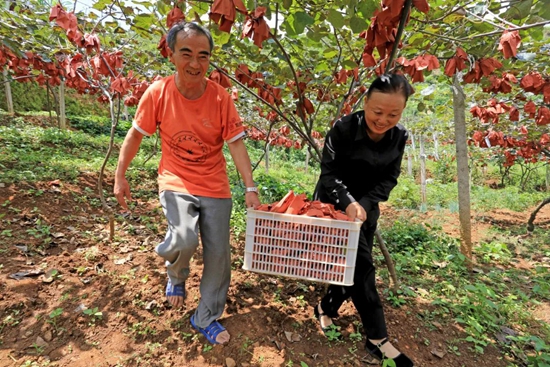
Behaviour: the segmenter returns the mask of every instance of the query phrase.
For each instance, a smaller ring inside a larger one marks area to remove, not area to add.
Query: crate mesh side
[[[250,270],[293,277],[313,279],[339,283],[344,281],[344,277],[350,233],[350,229],[328,227],[312,224],[295,223],[291,221],[284,221],[273,219],[255,218],[252,252],[252,260]]]

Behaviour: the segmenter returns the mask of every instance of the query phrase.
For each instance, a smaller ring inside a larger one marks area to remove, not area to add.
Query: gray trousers
[[[190,261],[199,244],[199,232],[203,249],[203,261],[204,265],[200,285],[200,292],[201,298],[195,314],[196,325],[202,328],[206,327],[221,316],[224,310],[230,281],[231,266],[229,224],[232,206],[232,199],[221,199],[198,196],[171,191],[165,191],[160,194],[160,202],[168,222],[168,226],[165,240],[156,247],[156,252],[166,261],[167,274],[172,284],[179,284],[185,282],[189,275]]]

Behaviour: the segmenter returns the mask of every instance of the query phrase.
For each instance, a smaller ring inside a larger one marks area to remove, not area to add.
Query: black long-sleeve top
[[[408,134],[405,128],[399,124],[387,131],[384,137],[379,142],[374,142],[368,135],[364,111],[359,111],[339,119],[328,133],[326,137],[322,156],[320,177],[315,192],[315,199],[334,204],[338,209],[345,210],[350,203],[358,201],[368,212],[372,205],[388,199],[391,190],[396,186],[398,177],[401,171],[401,163]]]

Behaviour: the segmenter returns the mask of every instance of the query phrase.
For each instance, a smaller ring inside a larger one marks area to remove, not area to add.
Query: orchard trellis
[[[237,90],[258,102],[255,108],[261,118],[250,134],[284,146],[307,147],[313,159],[319,159],[321,136],[333,120],[356,109],[371,75],[393,69],[408,74],[414,82],[423,82],[426,75],[450,86],[454,97],[456,157],[459,169],[468,170],[467,128],[464,110],[468,102],[475,99],[478,103],[469,110],[479,121],[470,140],[481,146],[499,146],[509,165],[518,160],[547,160],[549,155],[548,125],[550,121],[550,79],[548,72],[550,57],[548,30],[550,7],[547,0],[477,1],[409,0],[311,1],[306,4],[291,0],[272,1],[262,4],[237,0],[140,2],[141,8],[120,0],[98,0],[93,8],[102,15],[79,14],[79,18],[58,4],[51,9],[50,18],[57,23],[52,29],[43,13],[31,11],[22,4],[2,12],[6,19],[2,24],[3,47],[0,53],[0,65],[6,66],[15,78],[32,75],[38,82],[57,86],[63,79],[67,87],[98,95],[109,102],[114,129],[118,115],[116,102],[125,97],[126,105],[135,105],[146,88],[165,69],[163,60],[151,46],[138,46],[137,40],[158,43],[158,49],[165,57],[166,45],[162,37],[173,22],[186,18],[208,23],[216,42],[214,69],[210,77],[233,90],[234,97],[239,98]],[[471,240],[469,236],[469,190],[468,175],[459,175],[459,197],[465,254],[471,259]],[[466,96],[462,90],[466,82],[480,85],[474,94]],[[431,96],[424,96],[426,109],[430,109]],[[119,34],[127,44],[117,41]],[[21,23],[28,29],[19,30]],[[534,55],[531,60],[523,55]]]

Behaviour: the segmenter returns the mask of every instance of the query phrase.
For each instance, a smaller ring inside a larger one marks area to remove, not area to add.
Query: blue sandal
[[[186,294],[185,283],[181,283],[176,285],[172,285],[170,278],[167,283],[166,290],[166,295],[167,297],[176,296],[183,297],[184,300],[186,298]]]
[[[190,320],[192,327],[202,333],[211,344],[221,344],[216,341],[217,336],[222,332],[226,330],[217,320],[213,321],[209,326],[205,328],[201,328],[196,325],[194,319],[194,315],[192,315],[190,319]]]

